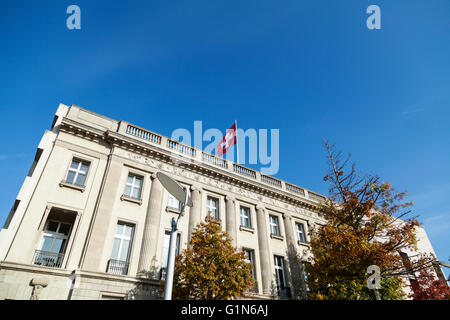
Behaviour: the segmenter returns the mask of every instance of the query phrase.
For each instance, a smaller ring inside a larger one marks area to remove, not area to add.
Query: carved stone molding
[[[259,204],[256,206],[256,210],[259,211],[257,210],[262,210],[263,212],[267,209],[265,207]]]
[[[231,196],[227,195],[225,197],[226,202],[227,201],[235,202],[235,198]]]
[[[129,159],[162,171],[190,179],[194,181],[245,197],[268,205],[272,205],[282,209],[301,214],[311,216],[315,215],[308,210],[312,210],[318,205],[314,202],[294,194],[288,191],[266,185],[258,181],[243,177],[219,168],[209,166],[205,166],[203,162],[198,162],[194,159],[181,157],[174,163],[172,153],[162,146],[150,144],[136,139],[122,133],[108,130],[104,131],[82,124],[67,118],[64,118],[61,124],[61,130],[91,140],[96,140],[106,144],[107,143],[121,152],[122,156]]]
[[[196,185],[192,185],[190,188],[191,191],[199,191],[197,192],[202,193],[203,189],[200,187]]]
[[[33,278],[30,284],[33,288],[30,300],[39,300],[39,297],[44,287],[45,288],[48,284],[48,280],[43,278]]]

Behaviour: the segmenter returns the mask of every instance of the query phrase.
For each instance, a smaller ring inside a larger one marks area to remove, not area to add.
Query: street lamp
[[[172,296],[173,281],[175,258],[175,252],[176,234],[178,221],[183,214],[186,206],[193,207],[192,199],[188,198],[188,193],[186,188],[182,186],[172,178],[161,172],[157,172],[157,177],[165,189],[178,200],[181,204],[180,212],[177,219],[172,218],[171,225],[171,230],[170,237],[168,258],[167,265],[167,270],[165,282],[164,300],[171,300]]]

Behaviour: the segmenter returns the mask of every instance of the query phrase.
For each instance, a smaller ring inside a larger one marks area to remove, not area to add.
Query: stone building
[[[36,156],[0,234],[0,299],[157,299],[161,297],[160,280],[164,280],[171,218],[177,216],[179,204],[162,186],[156,176],[157,171],[167,173],[188,188],[193,204],[179,221],[176,250],[186,249],[192,229],[209,215],[213,216],[232,237],[234,245],[245,251],[253,266],[257,285],[249,295],[257,299],[280,297],[302,297],[304,286],[301,266],[293,261],[295,256],[305,260],[308,254],[308,229],[321,222],[313,209],[324,196],[183,144],[166,137],[123,121],[116,121],[76,106],[67,106],[62,104],[58,107],[51,129],[45,132],[37,149]],[[433,251],[424,230],[421,243],[425,251]]]

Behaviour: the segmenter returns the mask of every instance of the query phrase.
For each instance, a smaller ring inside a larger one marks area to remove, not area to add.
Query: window
[[[278,291],[279,296],[284,297],[289,297],[290,295],[290,290],[291,289],[286,286],[285,274],[284,265],[284,258],[280,256],[274,256],[276,278]]]
[[[255,266],[255,261],[254,250],[249,249],[245,249],[243,250],[246,256],[246,262],[252,264],[252,270],[251,272],[253,277],[256,279]]]
[[[85,181],[89,167],[89,163],[87,162],[76,159],[73,159],[67,174],[67,176],[65,181],[66,183],[80,186],[84,186],[85,182]]]
[[[220,218],[219,213],[219,200],[216,198],[215,198],[208,196],[207,199],[207,213],[213,218],[217,220]]]
[[[276,236],[280,236],[280,230],[278,221],[278,217],[273,215],[269,215],[269,221],[271,234]]]
[[[135,199],[140,199],[141,195],[142,185],[143,178],[133,174],[129,174],[127,179],[124,196]]]
[[[108,264],[108,271],[109,273],[126,275],[128,272],[129,259],[131,250],[132,242],[134,231],[134,226],[125,224],[120,221],[117,226],[112,249],[111,258]]]
[[[164,236],[163,249],[161,261],[161,274],[160,276],[161,280],[165,280],[166,271],[167,267],[167,261],[169,252],[170,240],[170,232],[166,231]],[[176,238],[176,243],[175,256],[179,256],[180,244],[180,235],[178,232]]]
[[[8,229],[11,222],[20,203],[20,200],[16,199],[13,205],[5,222],[3,227],[4,229]]]
[[[61,267],[64,256],[69,235],[71,228],[71,224],[61,222],[53,220],[48,220],[44,229],[43,237],[40,246],[40,250],[36,250],[34,260],[34,264],[52,267]]]
[[[258,291],[256,281],[255,262],[255,255],[254,250],[250,249],[243,249],[244,252],[246,256],[246,262],[251,264],[252,265],[251,274],[255,281],[255,285],[252,287],[253,291]]]
[[[36,152],[36,154],[34,160],[30,169],[27,176],[32,177],[33,174],[36,167],[43,152],[43,149],[38,148]]]
[[[303,223],[296,223],[296,229],[298,241],[302,243],[306,243],[306,236],[305,232],[304,225]]]
[[[276,277],[277,285],[280,288],[285,288],[286,286],[284,271],[284,261],[283,257],[279,256],[274,256],[275,268]]]
[[[240,207],[240,225],[244,227],[251,228],[251,222],[250,209],[247,207]]]
[[[176,210],[181,210],[181,204],[174,196],[169,193],[168,205],[167,205],[169,209]]]

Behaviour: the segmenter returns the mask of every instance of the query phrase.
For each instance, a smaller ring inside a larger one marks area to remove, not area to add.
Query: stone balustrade
[[[266,185],[280,189],[292,194],[298,196],[317,202],[322,202],[326,200],[325,196],[312,192],[300,187],[254,170],[244,166],[195,148],[177,141],[128,123],[124,121],[120,121],[118,132],[127,135],[137,138],[142,141],[159,147],[191,159],[193,161],[201,162],[256,181]]]

